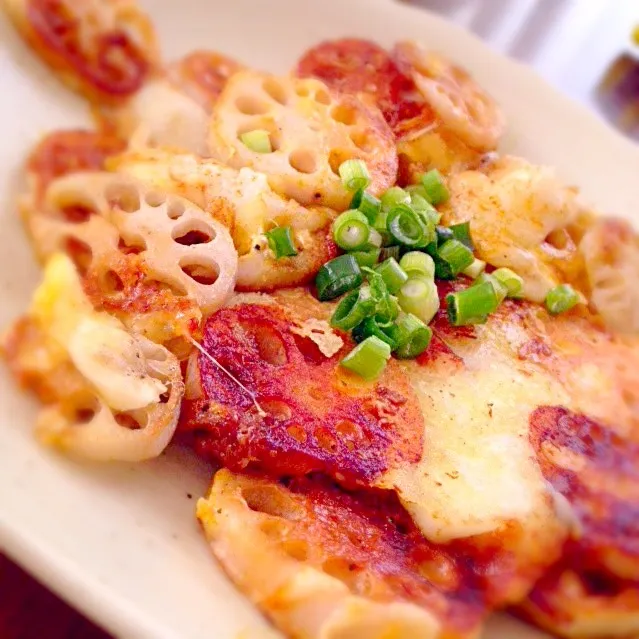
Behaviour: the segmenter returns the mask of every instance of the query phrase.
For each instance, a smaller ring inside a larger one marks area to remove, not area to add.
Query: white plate
[[[227,581],[209,554],[194,518],[194,500],[207,489],[208,473],[187,451],[173,450],[154,463],[101,467],[77,465],[39,448],[31,437],[34,402],[18,392],[0,365],[0,546],[55,590],[113,632],[123,636],[159,639],[236,639],[242,630],[245,638],[256,636],[267,625]],[[430,14],[385,0],[232,0],[150,0],[143,2],[155,21],[167,58],[198,47],[216,48],[254,66],[285,72],[305,48],[321,39],[352,35],[372,38],[386,45],[403,38],[418,38],[468,67],[502,104],[511,122],[506,148],[535,161],[556,165],[567,182],[578,184],[600,210],[630,217],[639,203],[639,149],[546,85],[534,73],[494,53],[470,34]],[[0,300],[0,327],[24,310],[37,279],[37,272],[12,202],[20,167],[28,148],[47,130],[88,123],[85,105],[60,87],[19,41],[7,23],[0,19],[0,76],[3,85],[0,106]],[[528,633],[508,620],[498,620],[488,633],[491,638],[526,637]],[[542,636],[530,630],[530,638]]]

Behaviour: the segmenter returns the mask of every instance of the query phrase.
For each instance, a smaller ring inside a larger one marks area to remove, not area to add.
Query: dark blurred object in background
[[[403,0],[408,4],[420,6],[440,14],[474,32],[494,48],[534,67],[548,80],[565,93],[590,107],[625,134],[639,141],[639,32],[639,0]]]

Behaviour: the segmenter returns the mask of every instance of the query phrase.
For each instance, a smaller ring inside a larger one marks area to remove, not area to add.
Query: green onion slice
[[[398,295],[398,301],[401,308],[407,313],[411,313],[427,324],[433,319],[439,308],[439,298],[437,288],[433,281],[422,277],[410,278],[403,286]]]
[[[337,217],[333,223],[333,236],[335,241],[339,247],[345,250],[359,250],[367,246],[370,234],[370,229],[368,220],[364,214],[355,210],[348,210]]]
[[[366,216],[370,224],[373,224],[381,208],[381,204],[380,200],[363,189],[359,189],[352,198],[350,209],[358,210]]]
[[[391,355],[391,348],[386,342],[375,336],[370,336],[355,347],[339,364],[345,368],[357,374],[367,380],[373,380],[379,376],[383,371]]]
[[[395,294],[399,292],[404,283],[408,280],[408,276],[395,258],[390,257],[376,267],[376,272],[380,274],[388,289],[391,294]]]
[[[370,249],[382,248],[381,247],[383,243],[383,238],[381,234],[376,229],[371,227],[370,230],[367,245]]]
[[[434,279],[435,273],[435,265],[431,256],[421,251],[412,251],[403,255],[399,264],[408,277],[423,277],[430,280]]]
[[[340,301],[333,314],[330,321],[331,326],[346,331],[348,331],[354,328],[367,317],[372,316],[375,312],[377,302],[373,295],[369,286],[362,286],[358,289],[350,292]]]
[[[473,263],[474,259],[474,255],[470,249],[457,239],[452,239],[445,242],[437,249],[437,259],[435,259],[435,273],[437,278],[442,279],[452,279]]]
[[[508,291],[505,285],[502,284],[499,280],[495,278],[493,274],[489,274],[484,272],[477,277],[471,286],[476,286],[482,284],[486,282],[490,283],[494,288],[498,303],[499,305],[506,298]]]
[[[344,293],[361,285],[363,281],[362,273],[356,260],[352,255],[342,255],[326,263],[319,270],[315,282],[319,301],[327,301],[338,297]]]
[[[448,189],[445,185],[443,177],[437,169],[429,171],[421,176],[421,185],[423,186],[426,193],[426,199],[435,206],[448,200],[450,196]]]
[[[387,211],[401,204],[409,204],[411,199],[409,193],[400,187],[394,186],[386,191],[381,197],[381,204],[382,210]]]
[[[376,302],[375,315],[376,319],[381,322],[391,322],[396,318],[399,312],[399,306],[396,299],[390,295],[389,290],[382,276],[377,271],[370,269],[365,269],[370,287],[372,295]]]
[[[409,313],[399,317],[393,326],[385,330],[396,343],[395,353],[398,358],[403,359],[411,359],[416,357],[426,350],[430,343],[432,336],[432,330],[427,325],[414,315]]]
[[[270,153],[273,151],[270,138],[270,135],[268,131],[261,129],[256,129],[244,133],[240,135],[240,140],[251,150],[258,153]]]
[[[493,271],[491,275],[503,285],[507,290],[507,296],[510,298],[520,298],[522,295],[524,282],[522,278],[510,269],[506,268],[500,268]]]
[[[428,224],[437,225],[441,219],[441,215],[427,200],[417,193],[413,193],[411,196],[410,205]]]
[[[462,271],[464,275],[472,279],[476,279],[485,270],[486,266],[486,262],[476,258],[471,265]]]
[[[571,309],[580,302],[580,296],[569,284],[562,284],[550,290],[545,299],[545,305],[550,314],[555,315],[565,312]]]
[[[470,232],[470,223],[468,222],[458,224],[449,226],[449,229],[452,233],[454,238],[461,242],[471,250],[475,249],[474,248]]]
[[[447,227],[443,226],[437,226],[436,229],[437,245],[439,246],[449,240],[454,239],[454,235],[451,229]]]
[[[370,249],[372,250],[359,251],[351,252],[350,255],[354,257],[357,263],[361,267],[366,267],[371,268],[376,265],[379,260],[381,252],[381,249]]]
[[[374,336],[390,345],[391,350],[395,350],[396,346],[397,346],[395,340],[382,329],[376,319],[372,317],[368,317],[352,330],[352,338],[358,343],[363,341],[370,336]]]
[[[345,160],[340,166],[338,170],[344,187],[350,191],[356,191],[365,189],[370,183],[370,176],[366,165],[362,160],[356,159]]]
[[[425,246],[428,242],[427,229],[421,218],[407,204],[400,204],[391,209],[388,214],[387,223],[387,229],[393,239],[399,244],[410,247],[414,247]]]
[[[265,233],[269,247],[273,252],[277,260],[283,257],[289,257],[296,256],[298,253],[295,247],[291,233],[291,228],[287,226],[285,227],[277,227]]]
[[[489,281],[486,281],[472,286],[466,289],[450,294],[446,297],[448,320],[454,326],[460,326],[464,325],[485,323],[489,314],[493,313],[499,307],[499,300],[493,284]]]

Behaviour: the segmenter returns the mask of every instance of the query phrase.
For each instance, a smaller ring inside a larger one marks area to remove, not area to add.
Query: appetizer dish
[[[639,236],[626,221],[599,215],[550,169],[498,150],[507,125],[499,106],[465,69],[416,41],[400,41],[388,50],[361,38],[326,41],[312,47],[283,76],[252,68],[215,51],[196,50],[177,60],[162,60],[151,20],[130,0],[3,0],[4,9],[27,44],[63,83],[86,98],[94,119],[94,128],[50,131],[29,151],[24,166],[26,185],[16,205],[43,274],[30,305],[2,336],[1,353],[17,384],[34,395],[40,406],[34,429],[38,442],[63,454],[97,462],[151,460],[178,438],[211,465],[211,487],[195,507],[207,544],[230,579],[285,636],[301,639],[467,639],[478,637],[492,612],[505,610],[559,637],[638,637],[639,626]]]

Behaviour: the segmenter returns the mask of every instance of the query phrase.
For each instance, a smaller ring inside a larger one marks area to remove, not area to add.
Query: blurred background
[[[587,105],[625,134],[639,142],[639,0],[402,0],[408,4],[423,7],[440,14],[472,31],[495,49],[534,67],[549,81],[565,93]]]

